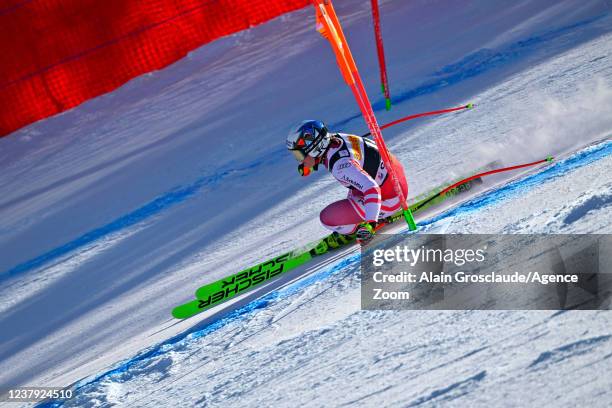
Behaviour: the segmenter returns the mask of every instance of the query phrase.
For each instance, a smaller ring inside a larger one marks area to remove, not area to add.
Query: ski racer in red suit
[[[301,175],[306,176],[313,170],[317,170],[319,165],[323,165],[341,184],[349,189],[347,198],[328,205],[320,214],[320,220],[324,227],[343,235],[355,234],[358,241],[363,244],[369,241],[373,236],[376,222],[398,211],[401,207],[400,198],[394,193],[393,184],[374,141],[359,136],[330,132],[322,121],[307,120],[290,132],[287,138],[287,147],[300,163],[298,169]],[[408,189],[403,167],[394,156],[390,155],[391,163],[405,196]]]

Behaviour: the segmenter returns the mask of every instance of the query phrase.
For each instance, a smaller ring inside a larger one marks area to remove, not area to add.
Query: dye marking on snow
[[[326,280],[333,275],[351,266],[358,267],[361,253],[357,252],[334,263],[313,274],[263,296],[234,311],[227,316],[215,322],[204,327],[197,325],[190,329],[159,344],[144,350],[134,357],[119,363],[115,368],[96,376],[90,380],[82,380],[76,383],[71,389],[78,395],[78,391],[108,380],[116,380],[121,381],[119,377],[140,363],[145,362],[169,352],[180,350],[190,344],[193,340],[201,338],[230,324],[246,318],[254,311],[265,308],[269,305],[289,297],[302,290],[318,282]],[[42,408],[60,407],[64,405],[63,401],[50,401],[36,406]]]
[[[230,176],[247,177],[255,169],[270,163],[270,161],[257,159],[239,168],[225,169],[214,174],[205,176],[188,185],[176,188],[158,197],[139,208],[101,227],[92,230],[72,240],[43,254],[17,265],[0,275],[0,283],[7,279],[19,274],[29,271],[84,247],[117,232],[144,222],[184,202],[207,189],[219,184]],[[277,152],[284,152],[284,148],[279,148]]]
[[[360,252],[356,252],[355,254],[348,256],[344,258],[332,268],[323,269],[319,271],[278,290],[277,292],[284,298],[292,295],[313,284],[327,279],[338,272],[350,266],[358,266],[361,258]]]
[[[481,49],[468,55],[458,62],[444,67],[434,74],[440,78],[398,95],[392,99],[399,102],[419,96],[435,92],[442,88],[450,86],[462,81],[476,76],[512,61],[525,58],[528,54],[536,51],[540,46],[553,41],[566,34],[576,34],[575,30],[587,27],[609,15],[605,14],[570,25],[546,32],[538,36],[531,37],[511,44],[499,50]]]
[[[594,145],[588,147],[567,158],[555,163],[539,172],[509,183],[498,188],[485,193],[457,207],[442,213],[430,219],[420,222],[421,226],[433,224],[445,218],[476,211],[505,200],[517,194],[554,179],[568,175],[571,171],[588,165],[612,154],[612,141],[608,140],[607,141]]]
[[[393,104],[397,104],[421,96],[433,93],[463,81],[477,76],[514,61],[523,59],[547,44],[556,41],[563,36],[580,34],[582,29],[590,28],[593,24],[607,17],[610,13],[606,13],[576,23],[545,32],[539,35],[515,42],[497,50],[493,49],[481,49],[468,55],[456,63],[447,65],[433,74],[436,78],[417,87],[412,89],[401,91],[396,90],[391,100]],[[332,125],[336,128],[340,128],[357,119],[361,118],[361,114],[355,114]],[[378,98],[373,104],[373,108],[377,111],[386,110],[386,103],[384,99]],[[602,33],[611,30],[603,28]]]

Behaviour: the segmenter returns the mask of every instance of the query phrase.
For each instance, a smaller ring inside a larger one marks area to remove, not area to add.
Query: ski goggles
[[[311,141],[310,145],[306,146],[305,139],[301,137],[295,144],[301,148],[295,149],[290,148],[287,150],[291,151],[294,156],[299,162],[303,162],[308,155],[314,158],[320,157],[325,150],[327,144],[322,143],[326,133],[321,133],[313,140],[311,134],[308,134],[309,138]],[[296,147],[290,145],[287,147]]]
[[[302,163],[308,155],[314,158],[319,158],[324,153],[326,146],[320,143],[320,144],[307,148],[303,150],[299,149],[289,149],[298,162]]]

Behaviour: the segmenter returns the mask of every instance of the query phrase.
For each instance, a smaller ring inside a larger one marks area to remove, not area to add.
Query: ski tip
[[[199,302],[196,298],[196,300],[191,301],[181,305],[174,307],[171,313],[174,318],[179,319],[185,319],[190,317],[202,311],[199,307]]]
[[[550,163],[550,162],[554,161],[554,157],[552,156],[547,156],[545,160]]]
[[[386,98],[386,109],[388,112],[391,108],[391,100],[388,98]]]
[[[175,308],[173,311],[172,309],[172,317],[176,319],[182,319],[186,318],[180,313],[180,309],[178,312]]]
[[[466,106],[466,109],[472,109],[476,106],[472,103],[468,103]]]

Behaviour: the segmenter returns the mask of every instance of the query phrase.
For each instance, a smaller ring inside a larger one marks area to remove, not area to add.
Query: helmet
[[[288,150],[290,150],[294,156],[299,162],[303,162],[308,155],[314,158],[320,158],[326,150],[330,143],[331,137],[326,126],[323,122],[315,120],[305,120],[298,127],[290,131],[286,141]]]

